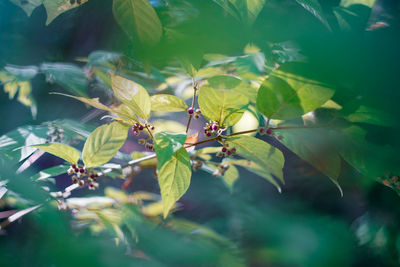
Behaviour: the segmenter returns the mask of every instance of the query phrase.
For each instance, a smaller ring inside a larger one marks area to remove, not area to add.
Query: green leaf
[[[380,110],[373,108],[367,106],[361,105],[355,112],[347,116],[346,119],[352,122],[372,124],[382,126],[394,126],[396,122],[395,118],[390,114]]]
[[[157,162],[158,169],[173,156],[173,154],[181,148],[182,148],[186,140],[187,136],[185,133],[180,133],[176,134],[172,133],[160,132],[161,133],[156,133],[154,136],[154,146],[157,156],[158,164]]]
[[[133,38],[137,36],[141,42],[150,45],[154,45],[160,41],[162,34],[162,26],[157,14],[151,5],[147,0],[114,0],[113,5],[113,13],[116,20],[121,27],[126,33],[129,37]]]
[[[209,78],[208,81],[209,86],[214,88],[214,89],[230,91],[231,90],[238,93],[242,94],[247,97],[250,101],[255,103],[256,101],[257,93],[257,89],[251,86],[251,85],[244,81],[236,77],[229,75],[220,75]]]
[[[112,62],[120,58],[121,58],[122,55],[118,53],[105,51],[93,51],[88,57],[88,65],[103,65],[101,64]]]
[[[338,187],[342,195],[343,195],[342,191],[337,181],[341,170],[341,159],[336,148],[336,144],[333,144],[330,134],[327,130],[314,128],[316,129],[290,129],[274,130],[282,136],[281,142],[294,153],[330,178]]]
[[[321,6],[318,1],[319,0],[296,0],[296,2],[313,15],[319,20],[329,29],[330,29],[330,27],[328,23],[325,15]]]
[[[187,152],[184,148],[180,148],[179,150],[175,152],[171,158],[162,166],[158,173],[158,180],[161,192],[162,199],[163,203],[163,213],[165,219],[167,217],[170,210],[173,206],[182,196],[187,190],[190,184],[191,175],[191,171],[190,158]]]
[[[53,92],[55,93],[50,93],[53,94],[60,95],[68,97],[73,98],[82,102],[88,105],[101,110],[107,111],[111,111],[111,109],[103,104],[99,101],[99,98],[95,98],[89,99],[91,98],[79,97],[70,95],[59,93]]]
[[[185,132],[186,128],[186,125],[183,125],[183,124],[173,120],[157,120],[150,123],[155,127],[155,128],[153,132],[156,133],[160,132],[179,133]]]
[[[213,0],[218,4],[228,13],[234,17],[243,21],[249,25],[253,24],[264,6],[266,0]],[[235,9],[231,8],[232,5]]]
[[[219,91],[207,86],[202,86],[200,89],[198,100],[200,108],[202,113],[206,118],[210,120],[214,120],[218,121],[222,125],[232,125],[239,121],[244,112],[243,108],[248,104],[248,99],[239,93],[233,92]]]
[[[8,73],[14,76],[20,81],[25,81],[33,79],[38,73],[39,70],[37,66],[22,66],[8,65],[3,68],[8,72]]]
[[[46,25],[50,24],[56,17],[65,12],[69,10],[77,7],[87,2],[88,0],[73,1],[67,0],[42,0],[44,5],[46,9],[47,15]]]
[[[130,111],[131,110],[141,118],[146,119],[149,117],[151,109],[151,104],[150,97],[147,92],[145,88],[144,88],[139,84],[131,80],[129,80],[121,76],[117,75],[111,75],[112,88],[116,97],[122,102],[129,107]]]
[[[326,86],[315,81],[309,80],[293,74],[284,73],[280,71],[274,71],[269,78],[264,81],[258,92],[257,101],[257,107],[259,111],[269,118],[275,119],[286,120],[296,118],[321,106],[333,96],[334,90]]]
[[[77,163],[79,159],[79,152],[74,148],[70,146],[64,144],[52,143],[47,143],[49,144],[33,145],[33,147],[34,147],[42,150],[46,152],[61,158],[71,163],[72,164],[77,164]]]
[[[151,110],[155,111],[168,112],[173,112],[186,111],[188,108],[185,102],[177,96],[165,94],[156,94],[158,95],[153,95],[151,98]]]
[[[40,69],[44,72],[48,80],[56,83],[68,90],[72,93],[76,95],[82,96],[86,96],[86,90],[88,83],[86,77],[81,68],[71,64],[57,63],[46,63],[41,65]]]
[[[123,124],[118,122],[112,122],[112,123],[98,127],[95,131],[93,131],[86,141],[82,153],[82,158],[84,163],[86,167],[92,167],[101,165],[107,162],[112,159],[125,142],[126,138],[127,138],[129,126]]]
[[[236,167],[232,165],[230,165],[228,169],[228,171],[227,169],[222,177],[222,179],[224,183],[228,188],[231,192],[232,192],[234,184],[239,177],[239,173]]]
[[[284,164],[284,158],[282,152],[276,148],[261,140],[254,137],[246,136],[237,136],[239,137],[234,137],[227,140],[229,144],[236,148],[237,152],[236,153],[246,159],[254,162],[265,170],[272,174],[276,177],[282,182],[284,182],[282,169]]]
[[[42,4],[43,0],[28,0],[24,1],[18,0],[9,0],[13,3],[17,5],[22,8],[27,15],[27,16],[31,16],[32,13],[34,9]]]
[[[364,5],[368,7],[372,8],[375,3],[376,0],[341,0],[340,5],[340,6],[347,7],[351,6],[352,5]]]
[[[66,173],[70,167],[71,166],[65,165],[57,165],[59,166],[54,166],[43,170],[31,177],[32,180],[41,181],[46,180],[51,177],[53,177]]]

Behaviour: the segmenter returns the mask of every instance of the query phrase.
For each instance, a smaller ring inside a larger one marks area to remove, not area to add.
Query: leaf
[[[257,93],[257,89],[252,86],[246,82],[236,77],[229,75],[218,75],[208,79],[208,82],[209,86],[214,88],[214,89],[230,91],[236,92],[241,94],[248,98],[251,102],[256,102]]]
[[[154,146],[158,161],[157,168],[160,169],[160,167],[172,157],[175,152],[182,148],[186,140],[187,136],[185,133],[180,133],[178,134],[162,132],[160,133],[156,133],[154,136]]]
[[[328,131],[321,129],[283,129],[281,130],[274,130],[277,132],[283,137],[281,141],[284,145],[301,158],[327,176],[336,184],[343,195],[342,191],[337,181],[341,170],[341,159],[336,148],[336,144],[333,143]]]
[[[89,99],[91,98],[79,97],[70,95],[59,93],[53,92],[55,93],[50,93],[53,94],[60,95],[68,97],[73,98],[82,102],[95,108],[106,111],[111,111],[111,109],[99,101],[99,98],[95,98]]]
[[[162,199],[163,203],[163,215],[165,219],[167,217],[170,210],[174,205],[182,196],[187,190],[190,184],[191,175],[191,171],[190,158],[187,152],[183,147],[175,152],[171,158],[166,162],[162,166],[158,173],[158,180],[161,192]]]
[[[165,94],[159,94],[151,96],[151,110],[155,111],[168,112],[173,112],[186,111],[188,108],[185,102],[177,96]]]
[[[46,9],[47,15],[46,25],[50,24],[56,17],[65,12],[69,10],[77,7],[87,2],[88,0],[73,1],[67,0],[43,0],[43,5],[44,5]]]
[[[276,177],[282,182],[284,182],[282,169],[284,164],[284,158],[282,152],[276,148],[261,140],[254,137],[246,136],[241,136],[237,137],[234,137],[227,140],[229,144],[236,148],[237,152],[236,153],[246,159],[254,162],[265,170],[272,174]]]
[[[218,4],[228,13],[238,19],[239,18],[244,22],[250,25],[254,23],[259,14],[263,8],[266,0],[213,0]],[[235,7],[235,11],[231,6]]]
[[[363,123],[374,124],[372,125],[386,126],[390,127],[395,125],[396,121],[394,117],[392,115],[381,110],[366,106],[362,105],[355,111],[355,112],[347,116],[346,119],[352,122]]]
[[[157,120],[151,123],[155,128],[154,131],[154,133],[162,132],[179,133],[185,132],[186,128],[186,126],[176,121],[170,120]]]
[[[351,6],[352,5],[364,5],[371,8],[374,6],[376,0],[341,0],[340,5],[340,6],[347,7]]]
[[[313,15],[325,25],[329,30],[331,29],[328,23],[322,8],[318,1],[319,0],[296,0],[296,2]]]
[[[39,70],[38,67],[34,66],[20,66],[10,65],[6,65],[4,68],[8,73],[14,76],[20,81],[25,81],[33,79],[38,73]]]
[[[125,142],[126,138],[127,138],[129,126],[123,124],[118,122],[112,122],[112,123],[100,126],[94,131],[91,134],[87,139],[84,145],[82,153],[82,158],[84,163],[86,167],[93,167],[101,165],[108,162],[111,158],[112,159]]]
[[[47,180],[48,178],[57,176],[68,172],[66,171],[71,167],[67,165],[57,165],[59,166],[54,166],[43,170],[31,177],[32,180],[40,181]]]
[[[247,131],[251,130],[256,129],[259,127],[259,120],[255,117],[253,113],[247,110],[246,110],[241,118],[232,128],[232,129],[234,133],[243,131]],[[252,136],[256,135],[256,132],[252,133],[248,133],[244,135],[247,135]]]
[[[232,125],[239,121],[244,112],[243,107],[248,104],[248,99],[239,93],[233,92],[219,91],[207,86],[202,86],[200,89],[198,100],[200,108],[202,113],[207,119],[212,120],[218,121],[222,125]]]
[[[24,1],[18,0],[9,0],[13,3],[17,5],[22,8],[27,15],[27,16],[31,16],[32,13],[34,9],[42,4],[43,0],[28,0]]]
[[[145,88],[144,88],[139,84],[131,80],[129,80],[121,76],[112,74],[111,76],[112,88],[116,97],[122,102],[126,105],[136,114],[143,119],[147,119],[150,115],[151,105],[150,97],[147,92]]]
[[[269,118],[275,119],[286,120],[296,118],[321,106],[329,100],[334,95],[334,90],[326,86],[315,81],[309,80],[293,74],[289,74],[278,71],[274,71],[269,78],[264,81],[258,92],[257,101],[257,109],[262,113]]]
[[[77,164],[77,163],[79,159],[79,152],[74,148],[70,146],[64,144],[52,143],[47,143],[49,144],[33,145],[33,147],[34,147],[42,150],[46,152],[61,158],[71,163],[72,164]]]
[[[134,38],[136,35],[142,43],[150,45],[154,45],[158,43],[161,38],[162,34],[162,26],[157,14],[151,5],[147,0],[114,0],[113,5],[113,13],[116,20],[120,26],[126,33],[130,38]]]
[[[88,57],[88,65],[103,65],[101,64],[112,62],[120,58],[121,58],[122,55],[118,53],[105,51],[93,51]]]
[[[232,165],[230,165],[228,169],[228,171],[227,169],[222,177],[222,179],[224,183],[228,188],[231,192],[232,192],[234,184],[239,177],[239,173],[236,167]]]
[[[49,81],[54,82],[60,85],[72,93],[76,95],[82,96],[86,96],[86,90],[88,83],[86,77],[81,68],[71,64],[57,63],[43,63],[40,68],[44,73]]]

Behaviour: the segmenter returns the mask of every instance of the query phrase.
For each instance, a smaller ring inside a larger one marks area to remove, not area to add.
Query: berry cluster
[[[64,139],[64,130],[61,128],[51,125],[49,125],[47,133],[47,137],[46,141],[47,143],[51,143],[55,142],[62,143]]]
[[[72,164],[68,170],[67,172],[69,175],[73,175],[72,178],[72,183],[75,184],[79,184],[79,186],[83,186],[87,183],[89,190],[93,190],[99,187],[99,185],[96,181],[99,176],[96,172],[92,171],[90,171],[83,166],[82,167],[74,164]]]
[[[196,171],[200,169],[202,167],[203,163],[203,162],[199,160],[194,160],[192,166],[194,171]]]
[[[261,135],[266,135],[264,134],[271,135],[273,134],[273,132],[271,128],[264,128],[262,127],[258,129],[258,133]]]
[[[220,163],[222,164],[219,164],[217,169],[214,171],[213,175],[216,176],[223,176],[228,169],[229,169],[229,165],[227,164],[226,164]]]
[[[235,153],[236,155],[236,148],[232,147],[234,148],[229,149],[229,145],[227,143],[223,143],[223,147],[222,147],[220,152],[217,153],[217,156],[220,157],[230,157],[234,155]]]
[[[219,136],[222,132],[226,130],[227,129],[220,126],[218,121],[209,121],[203,129],[204,129],[204,133],[206,137],[211,137],[214,133],[214,135]]]
[[[200,118],[201,110],[199,109],[194,110],[194,109],[190,107],[189,109],[188,107],[187,113],[190,115],[192,115],[194,119],[198,119]]]
[[[140,134],[143,130],[147,128],[153,131],[155,128],[154,126],[146,123],[143,125],[137,122],[132,126],[132,131],[135,136],[141,135]]]
[[[139,139],[138,142],[139,144],[144,145],[146,149],[151,150],[155,151],[154,150],[154,145],[151,141],[151,138],[146,138],[148,139]]]

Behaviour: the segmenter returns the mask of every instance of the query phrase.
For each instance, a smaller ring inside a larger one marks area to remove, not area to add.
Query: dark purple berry
[[[156,128],[153,126],[152,125],[150,129],[153,130]]]
[[[187,111],[189,115],[193,115],[194,111],[193,108],[189,108]]]
[[[216,130],[214,131],[218,130],[218,126],[216,125],[215,125],[213,126],[213,130]]]
[[[227,153],[228,157],[229,156],[231,155],[231,151],[228,150]]]
[[[259,131],[260,134],[264,134],[265,130],[265,128],[260,128]]]
[[[81,173],[84,173],[85,172],[84,168],[82,168],[78,171]]]
[[[266,133],[269,135],[273,134],[272,133],[272,129],[268,128],[270,129],[267,129]]]
[[[211,137],[211,133],[208,132],[206,133],[207,137]]]
[[[236,153],[236,148],[232,148],[231,151],[232,153]]]
[[[138,128],[141,132],[144,128],[142,125],[139,125]]]
[[[74,171],[76,173],[80,172],[79,171],[79,168],[75,168]]]
[[[74,164],[73,164],[70,166],[74,169],[78,167]]]
[[[224,147],[220,150],[225,153],[227,150],[227,149],[228,148]]]
[[[92,178],[95,178],[95,176],[96,175],[92,174],[91,173],[90,178],[94,179]]]

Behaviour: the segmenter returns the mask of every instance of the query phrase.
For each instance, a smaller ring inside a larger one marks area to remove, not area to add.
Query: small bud
[[[200,109],[196,109],[196,111],[194,111],[198,114],[201,114],[201,110]]]
[[[224,154],[221,152],[219,152],[215,155],[218,157],[223,157]]]
[[[136,137],[139,133],[139,132],[135,130],[134,132],[133,130],[133,133]]]

